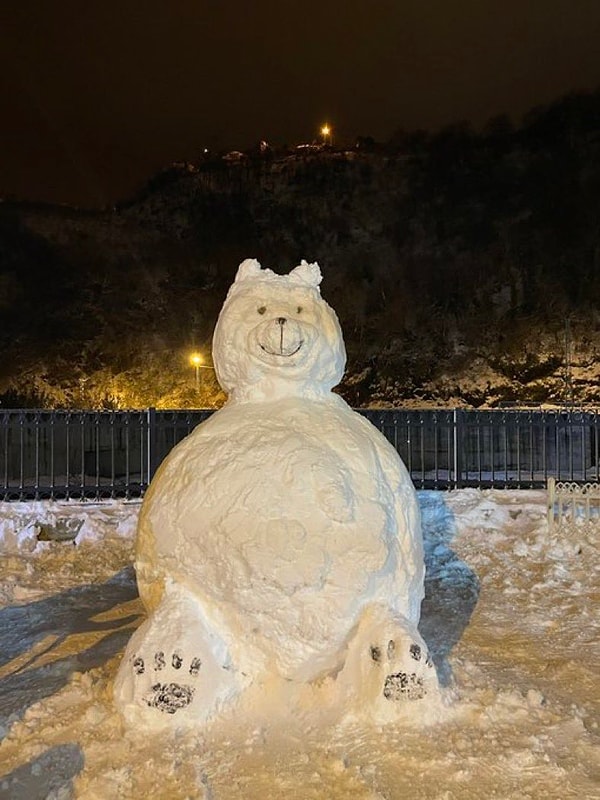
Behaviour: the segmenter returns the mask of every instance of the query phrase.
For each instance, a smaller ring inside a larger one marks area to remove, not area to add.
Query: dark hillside
[[[600,299],[600,92],[569,96],[551,106],[531,112],[517,129],[505,117],[492,120],[480,134],[461,123],[433,134],[399,134],[385,147],[363,138],[358,149],[343,151],[322,149],[175,165],[155,176],[133,200],[101,213],[9,203],[0,204],[0,334],[5,357],[0,371],[5,401],[67,405],[201,405],[218,399],[212,375],[206,370],[199,395],[195,390],[187,353],[196,347],[208,355],[213,322],[240,260],[251,255],[276,270],[286,271],[302,258],[319,261],[324,274],[323,294],[337,310],[345,332],[350,363],[342,391],[352,403],[496,404],[502,402],[599,401]]]

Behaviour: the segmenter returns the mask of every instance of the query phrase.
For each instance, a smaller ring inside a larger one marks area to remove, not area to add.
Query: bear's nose
[[[286,318],[282,317],[278,317],[277,320],[278,324],[282,326],[285,325],[286,321],[287,321]]]

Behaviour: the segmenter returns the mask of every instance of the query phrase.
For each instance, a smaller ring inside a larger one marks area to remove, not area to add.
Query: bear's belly
[[[361,607],[370,600],[384,601],[391,592],[397,564],[397,528],[389,493],[372,453],[366,452],[364,442],[356,459],[356,448],[345,454],[328,447],[313,428],[307,431],[271,420],[262,424],[252,418],[234,438],[212,438],[209,447],[194,447],[193,436],[185,443],[189,452],[180,456],[180,467],[153,489],[152,501],[142,514],[141,527],[154,542],[157,569],[191,588],[207,606],[217,609],[238,640],[245,635],[277,661],[280,671],[290,675],[313,655],[340,646]]]
[[[267,588],[273,593],[313,593],[327,583],[350,588],[353,593],[362,593],[370,574],[382,569],[387,557],[388,542],[393,536],[386,510],[365,478],[357,484],[351,471],[328,449],[311,445],[296,434],[272,459],[272,443],[257,442],[250,455],[245,451],[238,453],[231,465],[224,460],[207,475],[192,476],[180,497],[177,525],[181,536],[164,538],[161,553],[184,563],[186,574],[205,585],[222,600],[233,598],[249,610],[260,611],[257,590]]]

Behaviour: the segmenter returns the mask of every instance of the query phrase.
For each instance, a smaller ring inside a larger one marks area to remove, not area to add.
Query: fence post
[[[150,406],[147,410],[147,483],[149,485],[155,473],[158,466],[157,462],[156,443],[156,409]]]

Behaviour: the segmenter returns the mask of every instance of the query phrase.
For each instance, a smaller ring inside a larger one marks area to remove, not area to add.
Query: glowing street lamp
[[[213,369],[213,367],[209,365],[205,365],[203,362],[204,360],[202,354],[195,352],[190,355],[190,364],[194,367],[195,371],[195,380],[196,390],[199,391],[200,385],[200,369]]]
[[[332,130],[330,126],[326,123],[321,127],[320,132],[323,138],[323,143],[327,145],[327,141],[329,138],[329,143],[331,146],[331,136]]]

